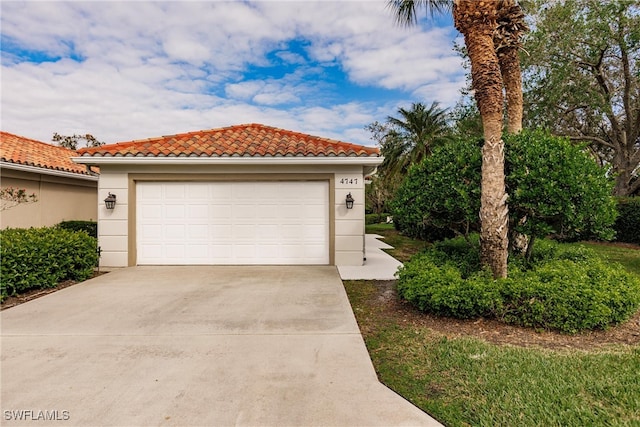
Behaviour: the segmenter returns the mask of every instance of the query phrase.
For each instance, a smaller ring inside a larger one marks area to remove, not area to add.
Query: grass
[[[447,426],[537,426],[541,425],[560,426],[640,426],[640,346],[614,346],[591,351],[569,350],[560,351],[495,345],[473,338],[449,339],[425,327],[418,327],[384,311],[377,297],[378,291],[374,282],[355,281],[344,283],[375,367],[382,382]],[[640,276],[640,250],[590,244],[595,250]],[[367,232],[384,235],[386,242],[396,247],[395,251],[405,256],[424,247],[425,242],[416,242],[399,235],[391,226],[367,226]]]
[[[394,228],[393,224],[370,224],[366,226],[366,233],[371,234],[377,234],[384,237],[384,242],[392,246],[395,249],[384,250],[389,254],[401,262],[405,262],[409,260],[411,256],[425,249],[429,244],[427,242],[413,239],[402,235]]]
[[[476,339],[447,339],[423,329],[404,328],[399,325],[388,325],[367,339],[367,344],[381,381],[448,426],[476,425],[481,426],[529,426],[640,425],[640,348],[622,348],[600,353],[590,353],[574,351],[560,352],[492,345]]]
[[[634,273],[640,276],[640,248],[636,249],[633,249],[622,246],[611,245],[593,242],[584,242],[579,244],[581,244],[593,249],[603,257],[608,259],[611,261],[620,263],[629,271]]]

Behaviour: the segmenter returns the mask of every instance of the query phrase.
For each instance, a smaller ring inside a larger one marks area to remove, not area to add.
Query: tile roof
[[[357,145],[258,124],[246,124],[216,129],[213,129],[107,145],[93,148],[84,148],[77,151],[83,156],[102,157],[223,157],[231,156],[260,157],[303,156],[308,157],[324,156],[329,157],[357,157],[380,156],[377,148]]]
[[[41,168],[51,170],[61,171],[85,175],[92,175],[87,170],[86,166],[72,162],[71,157],[78,156],[77,152],[66,148],[23,137],[6,132],[0,131],[0,160],[4,162]]]

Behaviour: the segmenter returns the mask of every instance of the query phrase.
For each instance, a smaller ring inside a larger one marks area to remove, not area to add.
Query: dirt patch
[[[554,349],[581,349],[586,350],[620,344],[629,345],[640,345],[640,311],[633,316],[629,321],[606,330],[589,331],[571,335],[548,331],[539,331],[529,328],[507,325],[498,321],[484,319],[462,320],[437,316],[422,312],[409,303],[397,297],[395,281],[374,281],[377,290],[376,301],[382,311],[380,314],[401,324],[410,324],[418,328],[428,328],[449,338],[468,337],[476,337],[492,343],[502,345],[507,344],[525,347],[540,347]]]
[[[0,310],[4,310],[18,305],[43,296],[80,283],[72,280],[68,280],[59,283],[55,287],[43,289],[34,289],[14,296],[10,296],[0,303]],[[94,272],[91,278],[106,274],[106,272]]]

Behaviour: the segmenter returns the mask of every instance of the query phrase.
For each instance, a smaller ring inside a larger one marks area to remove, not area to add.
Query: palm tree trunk
[[[523,98],[521,72],[517,47],[509,47],[499,50],[498,55],[499,63],[505,89],[507,104],[507,131],[513,134],[518,133],[522,130],[523,108]]]
[[[497,27],[493,37],[494,43],[498,58],[507,100],[507,132],[512,133],[519,133],[522,129],[523,107],[522,80],[520,64],[518,55],[521,44],[521,37],[523,33],[529,30],[524,18],[524,14],[519,4],[514,0],[502,0],[498,7]]]
[[[496,28],[497,1],[455,0],[453,12],[455,26],[463,34],[471,63],[472,84],[482,119],[485,142],[482,151],[481,200],[480,216],[481,222],[481,261],[483,265],[489,266],[496,278],[507,277],[508,238],[508,212],[504,168],[504,144],[501,138],[503,113],[502,77],[493,39],[494,32]]]

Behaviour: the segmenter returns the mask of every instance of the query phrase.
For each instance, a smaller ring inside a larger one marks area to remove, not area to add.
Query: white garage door
[[[328,181],[310,181],[306,182],[139,182],[136,187],[137,207],[137,263],[143,265],[227,264],[329,264],[329,226]]]

